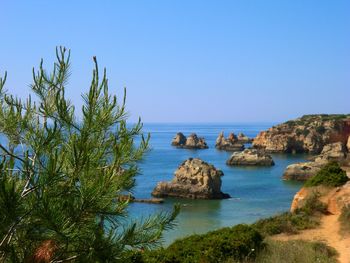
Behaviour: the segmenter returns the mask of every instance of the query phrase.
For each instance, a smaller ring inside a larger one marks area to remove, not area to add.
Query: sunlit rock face
[[[346,144],[350,133],[350,115],[305,115],[303,117],[283,123],[273,127],[266,131],[260,132],[253,142],[253,146],[256,148],[262,148],[269,152],[281,152],[290,153],[294,152],[307,153],[320,153],[325,145],[330,143],[339,142]]]
[[[175,172],[173,180],[169,182],[159,182],[151,194],[156,197],[174,197],[196,199],[220,199],[227,198],[230,196],[221,192],[221,176],[223,176],[223,172],[217,169],[212,165],[205,162],[197,158],[190,158],[182,163]]]
[[[271,156],[262,150],[252,149],[247,149],[241,152],[237,152],[233,153],[226,163],[229,165],[253,166],[270,166],[274,165],[274,162]]]
[[[227,138],[224,137],[224,133],[222,131],[217,138],[215,147],[220,150],[231,151],[242,151],[244,148],[244,144],[238,140],[237,136],[232,133],[231,132]]]
[[[204,138],[201,138],[199,137],[194,133],[187,137],[183,135],[184,134],[180,132],[176,134],[176,135],[173,139],[171,145],[179,148],[194,149],[206,149],[208,148],[207,143],[206,143]]]
[[[344,144],[340,142],[336,142],[338,143],[333,143],[325,145],[322,150],[321,154],[316,157],[314,161],[293,164],[289,165],[285,170],[283,175],[283,179],[288,180],[292,180],[305,181],[316,174],[325,164],[331,161],[335,161],[342,165],[347,162],[347,154],[348,156],[347,150]]]

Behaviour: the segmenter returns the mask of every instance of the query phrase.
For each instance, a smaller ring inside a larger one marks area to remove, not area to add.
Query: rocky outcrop
[[[179,148],[194,149],[207,149],[208,147],[206,143],[204,138],[200,138],[194,133],[187,137],[185,136],[180,132],[176,134],[176,135],[173,139],[171,145]]]
[[[215,147],[220,150],[233,151],[242,151],[244,148],[244,144],[241,142],[239,142],[237,137],[232,133],[231,132],[227,138],[224,137],[224,133],[222,131],[217,138]]]
[[[327,212],[331,214],[339,214],[344,206],[345,205],[350,203],[350,181],[340,187],[336,187],[330,188],[322,186],[310,187],[303,187],[300,191],[295,194],[290,210],[293,214],[298,208],[302,208],[305,204],[306,200],[313,195],[316,194],[319,196],[319,200],[326,205]]]
[[[350,137],[349,135],[347,142],[347,149],[349,153],[350,151]]]
[[[319,155],[315,158],[315,162],[324,162],[335,161],[341,163],[346,160],[347,154],[347,150],[344,144],[340,142],[336,142],[338,143],[333,143],[325,145],[322,150],[321,154]]]
[[[341,142],[346,145],[350,132],[350,115],[306,115],[300,118],[283,123],[273,127],[266,131],[260,132],[253,142],[253,146],[256,148],[262,148],[269,152],[283,152],[290,153],[294,152],[305,153],[320,153],[323,147],[327,144],[337,142]]]
[[[239,133],[237,137],[237,140],[242,143],[250,143],[254,140],[250,138],[242,133]]]
[[[233,165],[252,166],[270,166],[274,165],[274,162],[271,156],[271,155],[268,154],[261,150],[253,149],[247,149],[241,152],[237,152],[233,153],[231,157],[225,162],[229,165]]]
[[[185,135],[184,137],[184,134],[180,132],[178,133],[177,133],[175,137],[173,139],[171,145],[174,146],[181,146],[186,144],[186,139],[187,139]]]
[[[305,181],[316,174],[324,165],[330,161],[335,161],[341,164],[346,163],[347,154],[345,146],[341,142],[335,143],[325,145],[320,155],[317,156],[313,162],[307,162],[292,164],[287,167],[283,175],[283,179],[288,180],[292,180]]]
[[[175,172],[173,180],[170,182],[159,182],[151,194],[156,197],[173,197],[197,199],[218,199],[229,198],[229,195],[221,192],[221,176],[223,176],[223,172],[215,168],[214,166],[196,158],[194,159],[190,158],[182,163]]]
[[[322,167],[324,165],[323,163],[309,162],[302,162],[304,163],[299,163],[288,165],[284,172],[282,179],[287,180],[305,181],[316,174]]]

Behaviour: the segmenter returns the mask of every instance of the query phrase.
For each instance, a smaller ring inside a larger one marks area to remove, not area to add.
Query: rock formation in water
[[[242,133],[239,133],[237,137],[237,140],[242,143],[250,143],[254,140],[250,138]]]
[[[224,137],[224,133],[222,131],[217,138],[215,147],[220,150],[233,151],[240,151],[244,150],[244,144],[241,142],[239,142],[237,137],[232,133],[231,132],[227,138]]]
[[[260,132],[253,142],[253,146],[256,148],[262,148],[269,152],[281,152],[290,153],[295,152],[304,153],[320,153],[325,145],[330,143],[339,142],[346,144],[350,133],[350,115],[305,115],[303,117],[283,123],[273,127],[266,131]]]
[[[196,158],[190,158],[182,163],[175,172],[173,180],[169,182],[159,182],[151,194],[156,197],[173,197],[197,199],[218,199],[229,198],[229,195],[221,192],[221,176],[223,176],[223,172],[215,168],[214,166]]]
[[[176,134],[176,135],[173,139],[171,145],[179,148],[194,149],[207,149],[208,147],[206,143],[204,138],[200,138],[194,133],[187,137],[183,135],[184,134],[180,132]]]
[[[268,154],[261,150],[253,149],[245,149],[244,151],[240,152],[234,152],[231,156],[226,163],[229,165],[254,166],[270,166],[274,165],[274,162],[271,156],[271,155]]]
[[[288,180],[292,180],[305,181],[316,174],[324,165],[330,161],[335,161],[341,164],[344,164],[348,162],[347,157],[348,153],[344,144],[340,142],[328,144],[323,147],[321,154],[316,157],[314,161],[293,164],[289,165],[286,169],[283,175],[283,179]]]

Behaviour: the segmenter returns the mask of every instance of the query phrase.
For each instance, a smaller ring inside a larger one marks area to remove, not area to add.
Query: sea
[[[133,195],[137,198],[151,198],[151,192],[159,181],[171,181],[175,171],[182,162],[189,158],[199,158],[213,165],[224,172],[222,179],[222,192],[230,194],[231,198],[222,200],[199,200],[168,198],[161,204],[132,203],[128,209],[129,214],[133,219],[142,220],[157,213],[170,212],[175,204],[180,204],[181,210],[176,220],[176,226],[172,229],[165,232],[162,245],[166,246],[175,240],[193,234],[200,234],[220,228],[243,223],[252,223],[259,219],[268,217],[289,210],[293,197],[302,185],[297,182],[285,181],[281,178],[286,167],[290,164],[305,161],[307,156],[302,154],[271,154],[276,165],[269,167],[235,167],[226,165],[226,161],[232,153],[215,149],[215,140],[222,130],[227,137],[230,132],[237,134],[241,132],[250,137],[254,138],[259,132],[267,129],[276,123],[218,123],[212,124],[208,123],[202,124],[174,123],[163,124],[145,123],[143,133],[151,133],[150,150],[139,164],[141,172],[136,179],[136,186],[133,190]],[[204,137],[210,149],[197,150],[179,149],[170,145],[177,132],[182,132],[186,136],[195,133],[200,137]]]

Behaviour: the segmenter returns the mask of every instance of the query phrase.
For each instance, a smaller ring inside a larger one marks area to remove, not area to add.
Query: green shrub
[[[300,240],[288,241],[279,241],[267,240],[266,244],[266,248],[259,253],[258,254],[254,262],[257,263],[269,263],[286,262],[309,263],[313,262],[326,263],[333,263],[337,262],[335,258],[337,252],[332,248],[328,246],[323,243],[317,242],[309,242]]]
[[[331,163],[326,164],[320,171],[316,173],[316,175],[307,180],[304,186],[309,187],[321,185],[327,186],[334,187],[340,186],[346,183],[349,179],[347,176],[345,171],[341,169],[338,163],[334,162],[329,162]]]
[[[316,127],[316,132],[320,134],[326,133],[325,132],[326,130],[324,126],[321,125]]]
[[[320,196],[320,193],[318,192],[313,192],[306,200],[304,206],[301,208],[297,209],[296,213],[298,214],[302,214],[303,213],[307,216],[312,216],[320,214],[326,214],[327,212],[327,205],[322,202],[319,200]]]
[[[298,213],[292,214],[294,213],[285,212],[285,213],[268,218],[259,220],[251,225],[263,235],[266,236],[274,235],[282,233],[293,234],[300,232],[298,231],[316,227],[318,225],[318,221],[316,219],[309,216],[304,213]]]
[[[350,234],[350,204],[347,205],[343,207],[340,217],[339,216],[339,220],[341,225],[341,232],[345,234]]]
[[[227,260],[241,260],[254,257],[261,248],[263,243],[263,239],[259,232],[253,228],[247,225],[237,225],[231,228],[225,228],[200,235],[192,235],[186,238],[180,239],[171,244],[168,248],[143,253],[143,261],[135,261],[133,262],[162,263],[194,263],[198,262],[205,263],[223,262]]]

